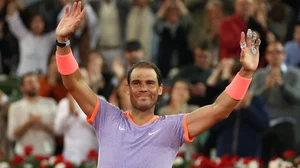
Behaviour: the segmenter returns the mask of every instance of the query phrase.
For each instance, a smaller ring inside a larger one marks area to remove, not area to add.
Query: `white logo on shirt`
[[[157,130],[153,132],[149,132],[148,136],[149,135],[150,136],[160,131],[160,129]]]
[[[126,130],[124,129],[126,128],[121,128],[123,127],[119,126],[119,130],[122,131]]]

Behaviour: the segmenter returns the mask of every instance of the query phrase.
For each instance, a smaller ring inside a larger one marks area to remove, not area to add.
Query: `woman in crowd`
[[[45,20],[43,16],[39,13],[32,15],[29,26],[29,31],[22,22],[19,12],[17,10],[17,5],[15,1],[13,1],[8,4],[7,15],[6,19],[8,23],[9,28],[13,35],[17,38],[19,42],[20,52],[20,61],[17,70],[17,75],[21,76],[29,72],[35,71],[40,73],[45,74],[47,70],[47,57],[55,43],[56,38],[55,35],[55,31],[50,32],[45,34]]]

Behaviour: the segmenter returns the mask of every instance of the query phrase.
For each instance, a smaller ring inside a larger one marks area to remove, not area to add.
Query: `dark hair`
[[[45,15],[41,12],[34,12],[30,14],[29,19],[28,25],[30,29],[30,25],[31,25],[34,18],[38,16],[41,17],[44,23],[44,29],[42,33],[45,33],[47,29],[47,21]]]
[[[299,26],[300,28],[300,20],[296,22],[294,26],[294,31],[297,29],[295,28]]]
[[[179,78],[177,79],[173,81],[172,80],[171,86],[169,92],[171,94],[174,88],[175,84],[179,82],[183,82],[187,84],[188,87],[190,87],[190,83],[188,82],[189,81],[183,78]]]
[[[130,85],[131,75],[132,71],[136,68],[146,68],[153,69],[155,71],[157,78],[159,87],[160,86],[162,85],[162,76],[160,71],[158,67],[154,64],[150,62],[146,61],[140,61],[138,62],[131,67],[128,72],[127,79],[128,85]]]
[[[142,49],[142,46],[140,42],[136,40],[131,40],[133,41],[128,41],[125,46],[125,51],[127,51],[128,52]]]
[[[284,46],[281,41],[277,40],[273,42],[268,44],[266,48],[266,52],[268,48],[269,47],[273,45],[280,44],[283,48],[284,52],[285,50]]]
[[[196,48],[200,48],[202,50],[209,50],[210,49],[209,42],[205,40],[205,41],[200,42],[195,48],[196,50]]]
[[[21,82],[20,80],[21,84],[22,85],[23,85],[26,77],[31,76],[36,76],[37,78],[37,73],[35,72],[29,72],[25,74],[21,77]]]

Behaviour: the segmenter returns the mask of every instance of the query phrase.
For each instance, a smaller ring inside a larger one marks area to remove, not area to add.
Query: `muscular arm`
[[[96,95],[83,80],[79,69],[77,69],[73,74],[67,75],[61,75],[63,80],[64,85],[79,105],[84,113],[90,118],[96,105],[97,97]],[[68,54],[72,51],[71,50],[69,46],[68,46],[61,48],[62,47],[57,47],[57,54],[60,55],[64,55]],[[57,37],[59,41],[66,41],[66,39],[63,39],[59,37]]]
[[[195,137],[202,133],[211,127],[218,122],[226,118],[227,118],[239,101],[232,98],[224,91],[223,91],[213,104],[205,106],[196,110],[188,115],[187,120],[188,129],[190,138]],[[241,70],[239,73],[242,77],[250,79],[251,77],[252,79],[252,73],[244,72],[246,71]]]
[[[83,112],[88,116],[86,117],[91,117],[98,100],[97,97],[84,81],[78,68],[74,73],[67,75],[62,75],[64,85],[75,100],[81,108]],[[58,41],[63,42],[67,42],[68,38],[76,29],[78,27],[86,12],[86,8],[81,11],[81,3],[79,0],[78,4],[74,1],[71,12],[69,7],[66,8],[65,15],[62,19],[58,25],[56,29],[56,36]],[[57,47],[56,54],[60,56],[65,56],[71,52],[70,46],[66,46],[64,47]]]
[[[247,44],[241,48],[240,60],[242,67],[238,75],[233,79],[234,83],[228,87],[228,90],[222,92],[220,96],[216,100],[213,104],[206,106],[195,111],[187,115],[187,123],[188,131],[190,138],[192,138],[200,134],[221,120],[227,118],[234,108],[239,102],[242,99],[248,88],[250,83],[249,79],[252,79],[253,72],[257,69],[259,60],[259,52],[260,39],[255,39],[256,35],[249,29],[247,33],[247,40],[243,31],[241,34],[241,40],[240,38],[241,43]],[[256,46],[252,47],[253,43]]]

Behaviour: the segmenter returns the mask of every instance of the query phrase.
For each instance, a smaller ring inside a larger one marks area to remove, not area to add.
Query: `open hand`
[[[82,5],[80,1],[78,3],[74,1],[71,12],[68,6],[65,11],[65,15],[60,22],[57,27],[56,32],[57,39],[62,42],[67,41],[67,39],[70,35],[70,34],[74,32],[79,25],[81,20],[82,20],[86,12],[86,9],[81,10],[81,7]]]
[[[257,69],[259,61],[259,46],[261,42],[261,41],[258,37],[257,39],[257,35],[254,31],[253,33],[252,30],[248,29],[247,33],[247,37],[245,37],[245,33],[243,32],[241,33],[240,46],[241,46],[240,61],[243,66],[243,70],[250,72],[254,72]]]

